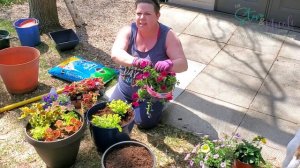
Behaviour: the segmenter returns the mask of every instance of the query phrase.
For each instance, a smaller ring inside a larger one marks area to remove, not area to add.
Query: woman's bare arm
[[[170,30],[167,35],[166,44],[166,51],[168,56],[173,63],[173,65],[171,71],[178,73],[186,71],[188,67],[187,60],[183,51],[183,49],[180,41],[176,35],[172,30]]]
[[[124,27],[119,31],[112,48],[111,53],[111,57],[114,62],[120,65],[127,66],[131,66],[133,61],[134,57],[127,53],[127,49],[129,44],[129,40],[131,32],[131,27],[129,26],[125,26],[127,27]]]

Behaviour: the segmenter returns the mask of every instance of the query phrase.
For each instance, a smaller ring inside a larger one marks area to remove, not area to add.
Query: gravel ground
[[[18,95],[12,95],[7,92],[2,81],[0,79],[0,107],[46,93],[53,87],[60,87],[66,84],[65,82],[51,77],[47,72],[48,69],[56,65],[68,57],[76,55],[80,55],[87,59],[102,63],[107,66],[116,67],[116,65],[111,61],[109,53],[116,34],[121,27],[130,23],[134,17],[134,0],[75,0],[76,4],[82,17],[88,25],[82,28],[75,28],[71,18],[65,5],[62,0],[57,0],[60,24],[65,28],[71,28],[75,30],[80,38],[80,45],[74,50],[63,52],[57,52],[47,34],[41,35],[42,44],[36,47],[41,51],[39,78],[39,84],[38,89],[28,94]],[[13,167],[24,168],[31,168],[46,167],[31,145],[25,141],[23,128],[27,121],[20,121],[16,118],[20,116],[18,108],[16,110],[3,113],[0,114],[0,168],[7,168]],[[151,130],[142,130],[135,128],[133,129],[132,138],[145,143],[153,150],[157,158],[157,167],[187,167],[183,160],[185,154],[192,149],[192,146],[199,140],[196,136],[165,125],[160,125],[156,128]],[[76,163],[73,167],[93,168],[100,167],[100,157],[97,153],[87,128],[83,141],[82,141]],[[0,7],[0,22],[7,19],[10,23],[19,18],[28,17],[28,3],[20,5],[15,5],[8,7]],[[20,46],[17,40],[13,40],[11,46]],[[15,31],[10,33],[16,35]]]
[[[134,17],[134,0],[77,0],[76,4],[78,7],[79,13],[83,19],[87,24],[87,26],[79,28],[75,27],[71,17],[63,1],[62,0],[58,0],[57,4],[60,23],[64,28],[71,28],[76,31],[80,39],[80,45],[74,50],[63,52],[59,52],[55,49],[51,40],[47,34],[41,35],[42,44],[36,47],[42,52],[40,59],[39,84],[38,89],[29,94],[17,95],[12,95],[7,92],[2,80],[0,80],[0,107],[42,94],[48,92],[50,87],[57,87],[66,84],[62,81],[51,78],[47,71],[52,67],[56,65],[68,57],[76,55],[80,55],[84,58],[98,62],[110,67],[117,67],[111,60],[110,55],[110,50],[116,35],[120,28],[130,23]],[[8,7],[0,7],[0,20],[7,20],[12,23],[19,18],[29,17],[29,8],[28,3],[21,5],[15,5]],[[12,46],[18,46],[20,45],[18,40],[12,40]],[[16,36],[16,32],[11,32],[12,34]]]

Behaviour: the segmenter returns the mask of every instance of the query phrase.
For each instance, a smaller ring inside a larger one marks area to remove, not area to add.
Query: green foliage
[[[74,106],[70,104],[70,99],[67,95],[63,94],[58,96],[55,89],[51,89],[50,93],[42,97],[43,103],[37,103],[33,104],[29,107],[25,107],[21,108],[22,113],[19,119],[29,118],[29,123],[31,127],[30,132],[32,137],[37,140],[48,141],[54,141],[59,138],[62,139],[78,131],[82,124],[79,117],[74,110]]]
[[[0,0],[0,4],[5,5],[19,4],[26,2],[26,0]]]
[[[57,120],[61,113],[60,113],[61,108],[58,106],[54,106],[47,109],[47,111],[46,112],[43,108],[43,104],[39,103],[35,103],[29,108],[30,107],[25,107],[21,108],[22,114],[20,118],[18,119],[23,119],[27,117],[30,117],[29,122],[33,128],[36,127],[43,127],[52,123],[56,120]]]
[[[0,19],[0,29],[3,29],[9,31],[11,35],[16,35],[16,32],[13,26],[13,23],[7,20],[4,20]]]
[[[259,167],[263,164],[265,164],[265,160],[263,158],[261,154],[262,147],[260,145],[261,142],[264,143],[266,142],[265,138],[260,136],[256,136],[251,142],[246,141],[248,140],[243,139],[241,143],[238,144],[236,149],[234,153],[235,158],[245,163],[247,163],[255,167]]]
[[[62,105],[67,105],[70,101],[70,97],[66,94],[60,94],[57,99],[58,102]]]
[[[93,115],[93,117],[91,121],[92,124],[101,128],[117,128],[121,133],[122,129],[119,123],[121,122],[121,117],[117,114],[106,114],[102,116],[99,116]]]
[[[121,117],[125,116],[125,115],[130,108],[131,108],[131,104],[128,104],[122,100],[112,100],[111,102],[107,104],[110,109],[115,113],[121,116]]]
[[[76,118],[74,119],[79,119],[76,113],[72,111],[73,112],[63,113],[61,116],[61,117],[65,122],[66,125],[71,125],[72,124],[71,119]]]
[[[44,126],[40,126],[34,127],[34,128],[30,130],[30,132],[33,138],[37,140],[39,139],[43,139],[45,135],[45,131],[49,128],[50,128],[50,125],[46,125]]]
[[[190,166],[191,167],[195,166],[196,167],[214,167],[223,168],[228,167],[232,164],[233,158],[233,153],[235,149],[235,143],[228,138],[231,138],[226,135],[225,138],[217,140],[211,140],[206,136],[202,138],[202,142],[195,147],[192,152],[187,155],[185,159],[189,162]]]

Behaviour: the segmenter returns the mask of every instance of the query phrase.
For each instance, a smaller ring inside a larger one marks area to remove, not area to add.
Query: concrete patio
[[[175,95],[176,99],[168,107],[163,118],[163,122],[200,135],[207,134],[214,138],[220,137],[223,133],[230,134],[238,132],[246,139],[250,139],[257,135],[265,136],[269,141],[263,148],[263,156],[276,167],[280,167],[285,155],[286,146],[299,128],[300,120],[300,34],[296,28],[284,29],[267,26],[252,22],[247,22],[243,25],[231,15],[194,9],[164,5],[161,11],[161,22],[173,28],[181,40],[189,65],[188,71],[177,75],[182,83],[176,88]]]

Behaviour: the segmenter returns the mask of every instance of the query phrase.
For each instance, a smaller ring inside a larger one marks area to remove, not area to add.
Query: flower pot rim
[[[98,128],[109,130],[118,130],[118,128],[104,128],[94,125],[89,119],[89,111],[94,107],[100,104],[106,104],[110,101],[103,101],[105,102],[101,102],[95,105],[88,110],[87,115],[88,115],[87,117],[87,122],[91,125]],[[127,126],[133,122],[135,117],[135,114],[133,109],[131,106],[131,108],[133,112],[133,116],[130,121],[126,124],[122,126],[121,127],[123,128]],[[97,112],[99,111],[94,111],[94,112],[90,112],[91,114],[90,113],[91,117],[95,112]],[[99,108],[98,110],[100,110]]]
[[[12,47],[1,49],[0,53],[1,52],[9,52],[13,51],[17,49],[29,49],[33,52],[37,52],[36,56],[37,54],[36,58],[33,59],[27,62],[16,64],[9,65],[3,64],[0,63],[0,66],[5,67],[13,67],[20,66],[24,65],[29,64],[38,60],[39,60],[40,56],[40,51],[37,49],[33,47],[27,46],[19,46],[15,47]]]
[[[141,142],[132,140],[130,141],[123,141],[116,143],[112,145],[107,149],[106,149],[101,158],[101,166],[104,168],[105,168],[105,166],[104,161],[107,154],[109,154],[110,150],[117,146],[125,144],[125,145],[128,144],[128,145],[133,144],[140,146],[141,146],[145,147],[151,156],[151,157],[153,161],[153,168],[155,168],[156,164],[156,158],[152,150],[145,144]]]
[[[81,138],[81,135],[79,135],[85,131],[85,126],[86,128],[87,122],[86,123],[85,118],[81,115],[80,114],[80,113],[75,110],[75,111],[82,120],[82,124],[83,123],[79,130],[73,134],[67,137],[67,138],[55,140],[56,141],[42,141],[34,139],[32,136],[28,135],[27,131],[27,127],[31,124],[29,122],[27,123],[25,129],[24,127],[26,137],[28,142],[31,144],[42,144],[55,145],[55,144],[60,142],[71,138],[76,137],[74,140],[74,141],[78,139],[79,138]]]

